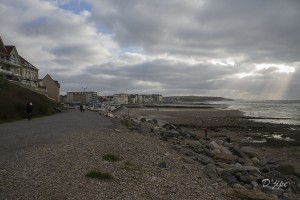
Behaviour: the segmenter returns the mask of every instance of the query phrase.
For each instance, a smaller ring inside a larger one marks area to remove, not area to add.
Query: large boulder
[[[241,148],[239,149],[244,153],[250,158],[257,157],[257,151],[254,149],[250,147],[244,146]]]
[[[235,163],[234,167],[235,171],[244,171],[244,167],[239,163]]]
[[[244,164],[251,165],[253,165],[252,161],[247,154],[246,154],[237,147],[233,147],[231,150],[233,154],[238,156],[241,159],[238,159],[238,161]]]
[[[234,161],[234,157],[231,151],[230,151],[225,147],[221,145],[220,146],[217,142],[213,141],[208,145],[214,150],[212,152],[217,160],[223,161],[227,163],[232,163]]]
[[[192,131],[185,132],[185,135],[186,133],[185,137],[193,139],[198,140],[198,134]]]
[[[239,182],[233,174],[228,171],[223,171],[222,175],[221,175],[223,180],[230,186],[231,186],[235,184],[239,184]]]
[[[153,125],[149,123],[141,123],[140,125],[140,129],[141,133],[149,133],[153,132]]]
[[[235,177],[241,182],[243,182],[245,184],[251,184],[251,181],[253,181],[250,174],[246,171],[243,171],[235,173]]]
[[[202,144],[198,141],[190,140],[185,142],[187,143],[186,144],[189,148],[198,153],[202,153],[203,152],[202,148]]]
[[[257,167],[253,166],[243,166],[244,170],[248,172],[252,175],[259,175],[262,173],[260,171]]]
[[[209,157],[202,154],[196,154],[195,156],[195,160],[205,165],[210,164],[214,164],[214,161]]]
[[[153,132],[158,135],[164,135],[161,133],[163,133],[167,130],[161,127],[156,126],[154,127],[153,128]]]
[[[168,123],[167,123],[163,125],[163,129],[164,128],[167,130],[176,130],[176,126],[172,124]]]
[[[142,116],[137,119],[142,122],[146,122],[146,118]]]
[[[136,130],[140,130],[141,128],[141,121],[137,120],[138,119],[131,118],[129,121],[128,127],[131,129]]]
[[[150,123],[155,126],[158,126],[158,120],[156,119],[148,119],[146,120],[149,124]]]

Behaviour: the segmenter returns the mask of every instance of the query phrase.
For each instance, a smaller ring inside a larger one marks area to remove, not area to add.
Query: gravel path
[[[144,135],[129,131],[124,127],[117,120],[103,117],[94,112],[88,112],[81,113],[77,110],[67,110],[62,113],[48,117],[34,119],[30,121],[24,120],[12,123],[0,124],[0,199],[119,199],[221,199],[229,199],[222,196],[228,191],[222,181],[212,182],[202,174],[202,166],[180,154],[171,148],[169,143],[160,140],[152,135]],[[114,176],[114,180],[106,181],[84,177],[89,170],[98,170],[109,173]],[[103,160],[102,156],[106,154],[114,154],[123,158],[118,162],[110,162]]]

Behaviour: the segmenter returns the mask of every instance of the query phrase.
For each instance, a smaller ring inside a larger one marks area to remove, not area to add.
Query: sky
[[[46,74],[50,74],[53,79],[58,80],[61,85],[61,93],[80,91],[94,91],[101,95],[108,95],[119,93],[162,94],[163,96],[182,95],[219,96],[236,99],[268,99],[272,100],[281,99],[295,100],[300,98],[300,0],[190,0],[186,1],[178,0],[28,0],[0,0],[0,35],[5,45],[15,45],[19,54],[39,69],[39,78],[43,78]]]

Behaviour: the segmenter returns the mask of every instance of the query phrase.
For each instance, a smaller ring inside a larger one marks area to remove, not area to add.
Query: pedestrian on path
[[[27,119],[30,120],[31,120],[32,116],[32,112],[33,108],[32,102],[28,102],[26,105]]]
[[[82,108],[83,112],[84,112],[86,108],[85,103]]]
[[[83,106],[84,105],[80,104],[80,111],[83,112]]]

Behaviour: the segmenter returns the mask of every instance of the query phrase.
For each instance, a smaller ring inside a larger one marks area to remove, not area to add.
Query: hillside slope
[[[0,123],[18,120],[26,118],[26,102],[33,102],[33,117],[37,117],[42,116],[53,114],[55,112],[53,108],[59,106],[59,104],[49,99],[45,96],[34,92],[15,84],[8,82],[10,81],[0,79]]]

